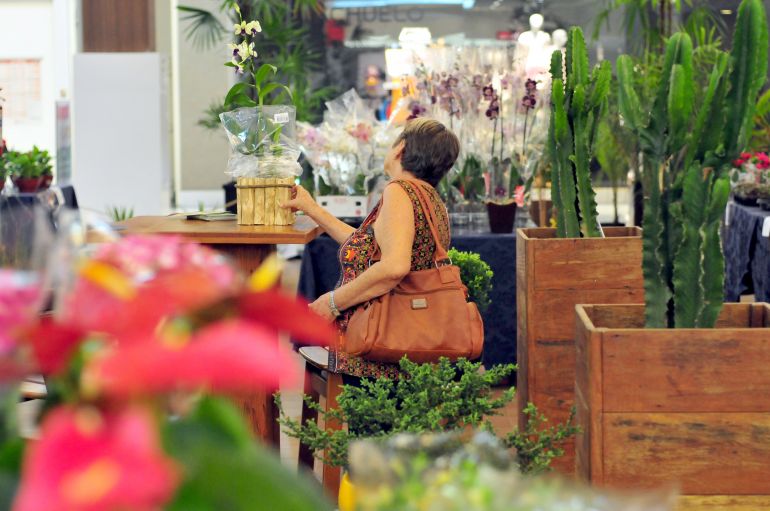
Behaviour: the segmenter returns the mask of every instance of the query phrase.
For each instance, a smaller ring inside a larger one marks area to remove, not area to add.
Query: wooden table
[[[258,267],[266,257],[275,252],[277,244],[305,244],[313,240],[322,232],[321,228],[306,216],[298,216],[295,224],[291,226],[249,226],[239,225],[234,221],[213,221],[187,220],[182,214],[172,216],[145,216],[135,217],[118,224],[122,235],[153,234],[178,235],[196,242],[207,245],[231,257],[245,274],[250,274]],[[279,443],[279,428],[277,422],[277,411],[270,394],[262,391],[237,399],[256,436],[260,438],[266,443],[271,443],[277,447]]]

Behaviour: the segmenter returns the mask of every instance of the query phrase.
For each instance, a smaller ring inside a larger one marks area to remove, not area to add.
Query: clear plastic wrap
[[[390,148],[398,133],[398,129],[384,122],[377,121],[372,110],[363,102],[353,88],[337,98],[326,103],[324,121],[317,127],[304,123],[298,123],[298,136],[301,146],[313,168],[317,179],[332,188],[332,194],[363,194],[368,181],[374,176],[382,173],[385,155]]]
[[[352,444],[350,452],[351,479],[356,488],[358,511],[609,511],[668,511],[674,509],[677,494],[670,490],[641,492],[606,492],[554,476],[529,477],[521,475],[515,462],[496,437],[486,432],[479,432],[467,443],[458,434],[421,435],[398,435],[385,441],[369,440]]]
[[[232,151],[228,164],[227,174],[235,178],[241,177],[282,178],[301,175],[302,169],[297,161],[302,150],[296,140],[296,112],[294,106],[280,105],[269,105],[255,108],[249,107],[241,108],[220,114],[220,119],[228,137]]]

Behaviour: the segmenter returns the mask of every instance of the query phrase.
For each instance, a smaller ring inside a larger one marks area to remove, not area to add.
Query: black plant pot
[[[236,187],[236,181],[232,181],[221,186],[224,189],[226,210],[231,213],[237,214],[237,206],[236,202],[237,198]],[[227,204],[232,203],[229,205]]]
[[[516,202],[512,201],[508,203],[486,202],[490,227],[490,232],[503,234],[512,233],[514,224],[517,207]]]

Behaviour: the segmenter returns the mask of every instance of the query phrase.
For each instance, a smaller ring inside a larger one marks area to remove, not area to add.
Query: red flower
[[[180,390],[208,390],[227,393],[249,392],[258,389],[276,389],[280,380],[294,382],[298,377],[298,371],[290,353],[279,347],[277,334],[257,324],[240,320],[232,320],[209,325],[191,336],[164,331],[154,340],[118,348],[94,359],[85,369],[84,384],[88,390],[119,398],[137,395],[164,393]]]
[[[275,331],[288,333],[294,339],[319,345],[331,345],[338,335],[336,328],[324,319],[309,310],[306,303],[275,291],[258,293],[246,293],[239,298],[238,306],[240,317],[272,329]]]
[[[113,511],[119,509],[138,511],[150,511],[160,509],[173,495],[178,477],[174,466],[161,450],[153,422],[149,414],[139,409],[129,409],[102,413],[92,408],[65,406],[52,411],[42,424],[41,439],[32,445],[25,458],[20,489],[14,505],[14,511]]]

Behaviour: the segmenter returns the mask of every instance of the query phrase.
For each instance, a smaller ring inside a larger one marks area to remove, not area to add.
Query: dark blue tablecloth
[[[728,215],[729,223],[725,226],[723,236],[723,247],[725,255],[725,300],[733,302],[738,301],[744,292],[753,289],[756,301],[763,302],[770,302],[770,240],[762,235],[763,223],[770,213],[754,207],[748,207],[732,202],[728,204],[729,211]]]
[[[516,242],[515,233],[507,235],[453,231],[452,246],[459,250],[479,253],[482,259],[489,264],[494,273],[490,307],[483,315],[485,326],[485,345],[483,360],[485,367],[503,363],[516,363]],[[339,278],[340,270],[337,257],[338,245],[334,240],[325,235],[307,244],[303,252],[298,289],[299,294],[312,301],[334,288]]]

